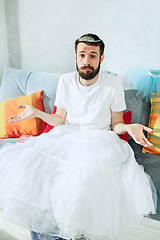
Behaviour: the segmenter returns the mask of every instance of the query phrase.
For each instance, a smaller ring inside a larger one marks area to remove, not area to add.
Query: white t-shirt
[[[58,108],[64,108],[67,112],[66,120],[65,123],[72,125],[85,126],[90,128],[103,129],[110,129],[111,119],[111,110],[117,112],[125,110],[126,108],[124,97],[124,93],[122,84],[120,79],[114,75],[110,73],[106,72],[100,72],[99,77],[96,83],[90,86],[83,86],[79,81],[79,74],[76,72],[66,74],[62,75],[59,81],[57,89],[55,104]]]

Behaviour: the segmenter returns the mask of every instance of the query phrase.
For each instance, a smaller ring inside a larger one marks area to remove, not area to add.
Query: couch
[[[2,79],[2,82],[0,88],[0,102],[20,96],[27,95],[38,91],[43,89],[43,100],[44,110],[49,113],[51,113],[54,107],[54,103],[56,92],[57,85],[61,74],[26,71],[19,69],[5,68]],[[157,214],[150,216],[154,219],[160,221],[160,155],[153,154],[147,153],[142,153],[142,147],[134,142],[130,136],[129,143],[133,150],[134,151],[137,162],[144,167],[145,172],[150,175],[157,190],[158,197],[158,201]],[[122,77],[124,87],[125,91],[125,96],[127,108],[126,111],[132,111],[132,123],[136,123],[135,122],[143,124],[147,126],[149,121],[150,111],[150,102],[147,103],[144,99],[136,95],[136,91],[125,77]],[[8,138],[6,139],[0,139],[0,147],[2,147],[4,143],[9,142],[15,143],[18,140],[15,138]]]

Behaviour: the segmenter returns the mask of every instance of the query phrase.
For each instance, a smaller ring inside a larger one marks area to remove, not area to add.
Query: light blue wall
[[[124,75],[128,69],[137,66],[144,66],[150,68],[160,68],[160,34],[159,30],[160,20],[160,0],[69,0],[18,0],[18,20],[19,26],[15,25],[15,40],[13,34],[10,40],[10,66],[15,65],[17,61],[17,66],[21,66],[23,69],[63,73],[75,70],[74,49],[74,40],[84,33],[91,32],[98,34],[106,42],[105,60],[101,69],[107,69]],[[12,32],[14,28],[13,21],[8,23],[8,29]],[[17,35],[20,43],[16,54],[14,50],[17,43]],[[10,6],[10,0],[8,2]],[[17,57],[17,60],[13,57]]]
[[[21,56],[20,41],[19,24],[20,20],[19,17],[18,0],[5,0],[6,21],[7,25],[8,46],[9,58],[9,65],[13,67],[21,68]]]
[[[8,57],[8,53],[7,36],[6,20],[5,13],[5,9],[4,0],[0,0],[0,83],[1,81],[2,75],[4,66],[7,65],[8,65],[9,61]]]

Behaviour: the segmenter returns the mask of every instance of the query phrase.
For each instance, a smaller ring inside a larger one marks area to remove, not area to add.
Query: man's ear
[[[100,58],[100,63],[102,63],[104,59],[104,58],[105,57],[103,53]]]
[[[75,58],[77,61],[77,53],[75,53]]]

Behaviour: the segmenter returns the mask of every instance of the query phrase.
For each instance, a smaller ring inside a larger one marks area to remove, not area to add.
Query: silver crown
[[[94,40],[92,37],[86,36],[82,37],[81,37],[77,40],[80,42],[86,42],[95,43],[93,42],[97,43],[101,41],[100,39],[98,40]]]

